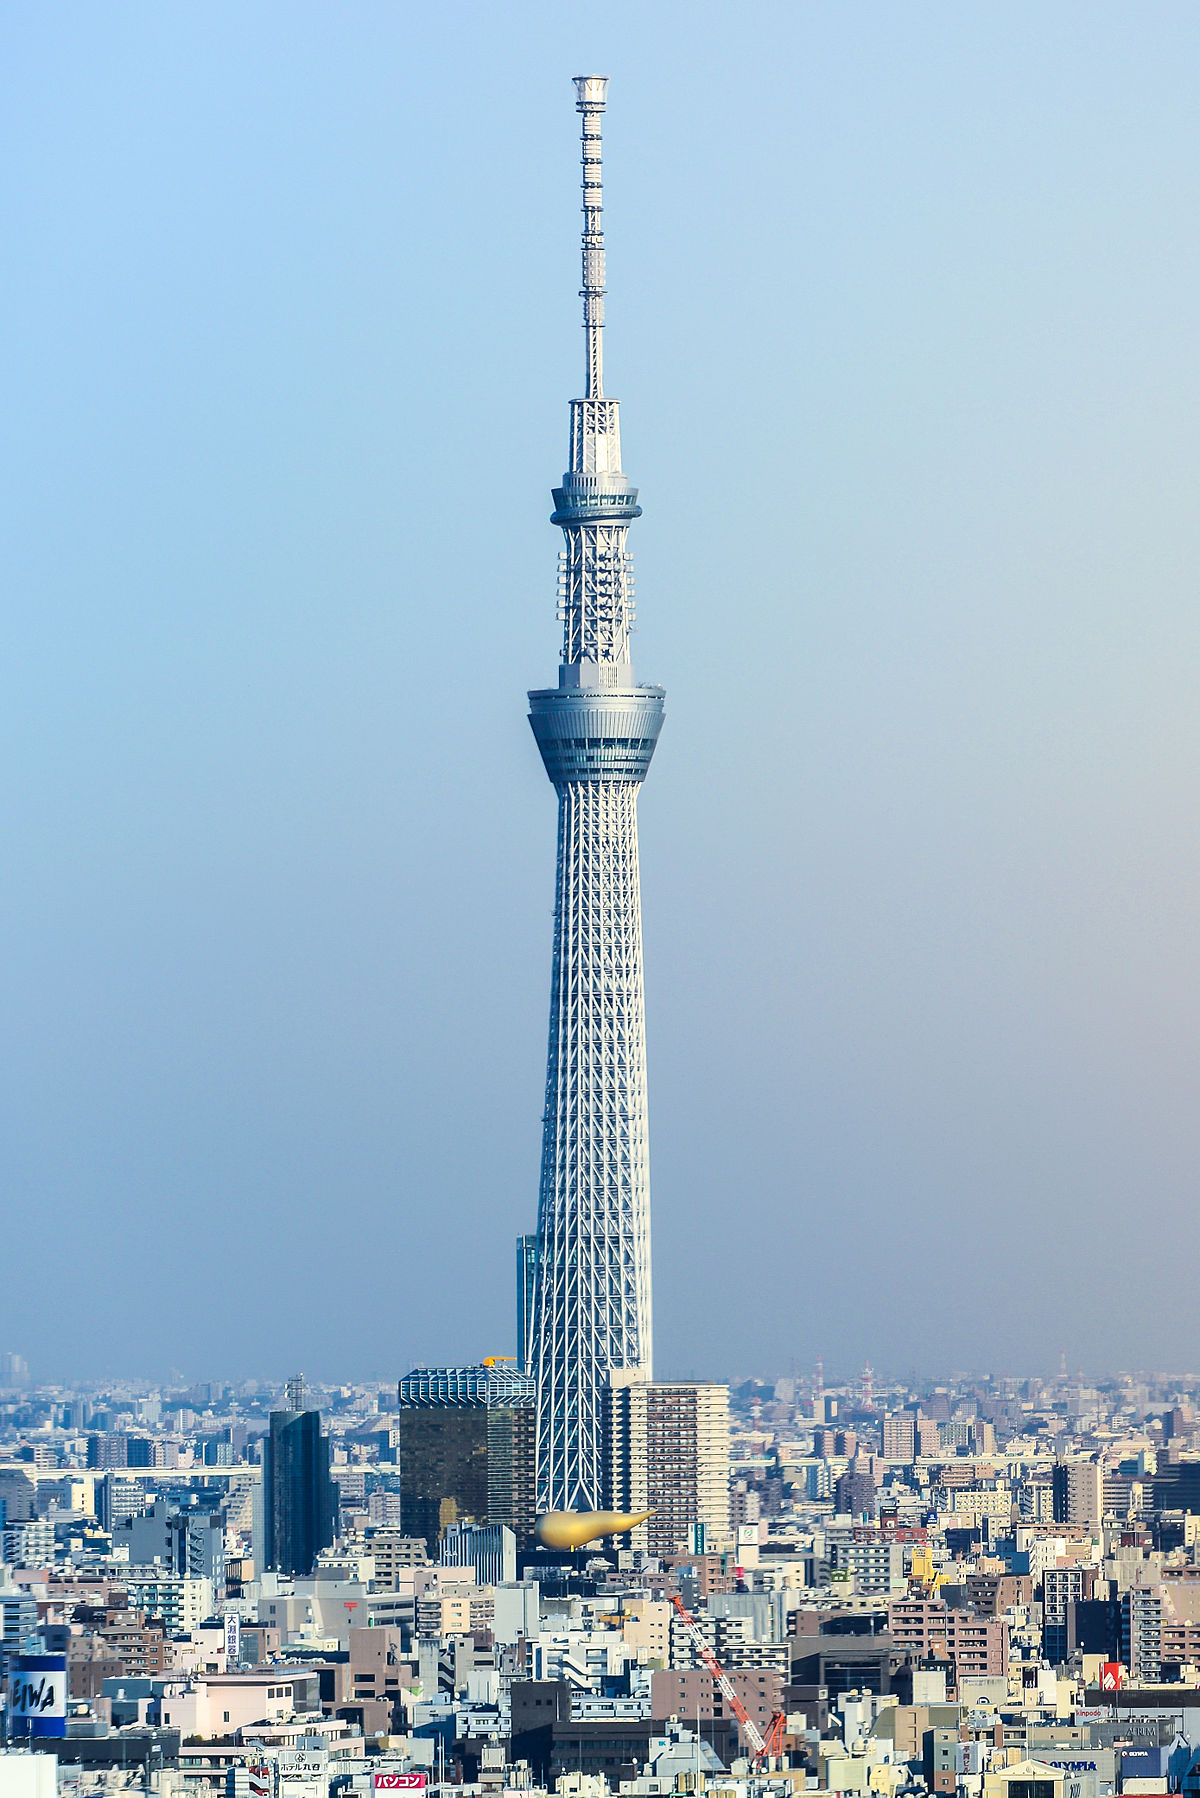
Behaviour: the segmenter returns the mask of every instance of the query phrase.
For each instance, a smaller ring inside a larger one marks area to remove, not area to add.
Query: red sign
[[[1122,1684],[1122,1666],[1118,1663],[1105,1663],[1101,1665],[1100,1676],[1100,1690],[1108,1692],[1116,1692],[1121,1690]]]
[[[373,1778],[373,1787],[376,1792],[385,1791],[405,1791],[424,1790],[426,1786],[426,1775],[421,1773],[374,1773]]]

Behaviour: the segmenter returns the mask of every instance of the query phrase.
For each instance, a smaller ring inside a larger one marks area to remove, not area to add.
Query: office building
[[[320,1412],[305,1408],[303,1380],[288,1382],[287,1408],[271,1413],[269,1434],[264,1443],[264,1495],[265,1563],[269,1569],[304,1577],[311,1574],[319,1552],[333,1544],[336,1518],[336,1493],[331,1479],[329,1441],[320,1428]]]
[[[629,1545],[657,1554],[722,1551],[731,1541],[729,1480],[730,1474],[729,1402],[727,1386],[706,1382],[630,1382],[611,1385],[603,1395],[604,1507],[634,1513],[653,1508],[654,1515],[629,1535]]]
[[[159,1498],[146,1512],[117,1522],[112,1531],[114,1550],[125,1549],[132,1566],[157,1564],[180,1576],[209,1579],[218,1594],[224,1590],[224,1536],[221,1516],[217,1514],[193,1510],[183,1511]]]
[[[95,1512],[100,1528],[110,1532],[114,1531],[120,1523],[143,1512],[149,1503],[147,1491],[142,1482],[123,1478],[109,1471],[95,1483]]]
[[[500,1524],[478,1524],[461,1522],[447,1527],[442,1536],[440,1562],[445,1567],[473,1567],[479,1586],[487,1586],[515,1582],[517,1574],[515,1533],[508,1527]]]
[[[530,693],[530,722],[558,801],[558,846],[549,1043],[539,1203],[533,1362],[538,1384],[537,1509],[597,1509],[603,1493],[603,1395],[612,1373],[644,1382],[652,1378],[649,1160],[641,919],[636,805],[663,721],[663,689],[636,683],[629,654],[634,601],[626,530],[639,513],[636,490],[622,473],[618,402],[604,395],[602,361],[605,273],[601,181],[601,126],[607,83],[601,76],[576,79],[577,108],[582,116],[585,396],[571,403],[569,467],[554,495],[553,518],[564,532],[559,598],[564,630],[558,687]]]
[[[431,1556],[436,1555],[443,1531],[460,1523],[504,1525],[513,1531],[519,1548],[531,1545],[535,1515],[535,1381],[528,1375],[499,1366],[413,1370],[398,1383],[398,1449],[400,1468],[402,1527],[408,1535],[425,1539]]]

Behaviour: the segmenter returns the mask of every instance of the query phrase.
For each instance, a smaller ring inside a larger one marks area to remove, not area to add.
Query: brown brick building
[[[952,1608],[937,1600],[906,1598],[893,1601],[888,1607],[889,1631],[895,1652],[911,1660],[953,1660],[958,1678],[1003,1675],[1008,1667],[1008,1626],[1005,1619],[985,1616],[973,1610]]]

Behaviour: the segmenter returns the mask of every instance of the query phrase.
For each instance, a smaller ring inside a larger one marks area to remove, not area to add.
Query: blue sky
[[[1,26],[4,645],[0,702],[0,1172],[11,1229],[1,1335],[44,1377],[120,1372],[390,1377],[412,1363],[510,1350],[513,1236],[534,1223],[549,967],[555,811],[524,717],[524,690],[553,679],[555,533],[546,521],[581,373],[575,72],[608,73],[609,388],[622,398],[626,469],[640,486],[638,672],[667,686],[668,724],[641,804],[654,1176],[657,1361],[663,1374],[924,1368],[1190,1365],[1194,1332],[1172,1268],[1196,1249],[1200,672],[1197,11],[1185,5],[508,5],[64,5],[10,6]]]

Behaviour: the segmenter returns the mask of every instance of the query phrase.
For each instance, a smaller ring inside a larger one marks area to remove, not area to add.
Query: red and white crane
[[[754,1772],[761,1771],[768,1758],[780,1752],[785,1719],[781,1710],[774,1714],[765,1738],[742,1702],[731,1680],[721,1667],[700,1626],[686,1607],[681,1596],[673,1593],[672,1601],[682,1624],[699,1658],[725,1699],[738,1722],[744,1738],[753,1751],[752,1764]]]

